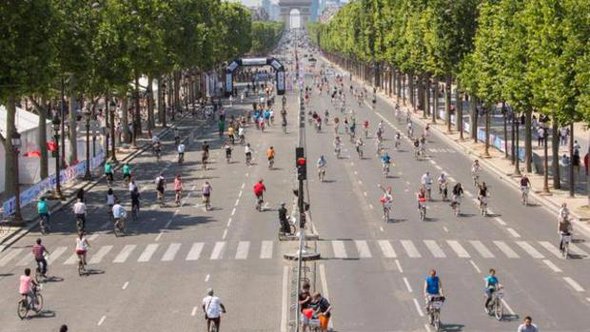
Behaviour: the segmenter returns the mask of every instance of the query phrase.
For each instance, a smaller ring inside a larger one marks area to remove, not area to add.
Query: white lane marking
[[[171,243],[166,251],[163,256],[161,260],[162,261],[172,261],[180,248],[181,244],[179,243]]]
[[[563,277],[563,280],[567,282],[575,291],[580,292],[584,292],[584,288],[578,283],[576,281],[569,277]]]
[[[447,227],[445,226],[443,226],[443,230],[448,233],[449,231]]]
[[[367,196],[367,192],[363,192],[363,194],[366,198]]]
[[[382,251],[384,256],[387,258],[396,258],[397,256],[391,244],[388,240],[379,240],[378,243]]]
[[[123,291],[124,290],[128,287],[129,283],[128,281],[124,283],[122,287]]]
[[[18,255],[24,250],[19,248],[19,249],[12,250],[7,253],[0,261],[0,266],[4,266],[11,260]]]
[[[400,273],[403,273],[403,270],[399,261],[399,260],[396,259],[395,262],[398,269]]]
[[[189,252],[186,257],[187,262],[188,261],[191,261],[198,260],[200,257],[201,252],[204,246],[204,243],[200,242],[198,243],[194,243],[191,248]]]
[[[243,192],[241,189],[238,195],[238,198],[242,198],[241,197],[243,193]]]
[[[362,180],[358,180],[358,184],[362,184],[363,183]]]
[[[210,274],[207,274],[205,278],[204,282],[208,282],[210,278]]]
[[[472,243],[471,244],[478,252],[483,258],[491,258],[495,256],[485,247],[481,241],[473,240],[468,242]]]
[[[193,308],[191,314],[191,316],[195,317],[193,316],[195,316],[198,309],[198,307],[196,306],[194,307]]]
[[[89,237],[88,238],[89,241],[93,241],[100,235],[99,233],[95,233]]]
[[[325,268],[324,264],[319,264],[320,279],[322,287],[323,293],[326,294],[326,298],[328,298],[329,294],[327,284],[327,280],[326,275]]]
[[[384,229],[381,225],[380,227],[380,231],[383,232],[384,232]]]
[[[421,256],[414,244],[411,240],[402,240],[400,241],[402,245],[409,257],[414,258],[420,258]]]
[[[471,192],[467,191],[464,192],[467,196],[472,197],[473,197],[473,194]]]
[[[14,265],[19,266],[23,266],[32,265],[34,258],[35,257],[31,254],[27,254],[19,261]]]
[[[245,186],[245,183],[242,183],[241,188],[243,190]]]
[[[159,246],[159,244],[148,244],[138,259],[138,262],[148,262],[151,258]]]
[[[337,258],[346,258],[347,256],[343,241],[335,240],[336,241],[332,241],[332,245],[334,253],[334,257]]]
[[[284,266],[283,270],[282,287],[282,298],[281,305],[282,303],[281,314],[281,332],[287,332],[287,322],[288,308],[287,310],[288,304],[288,278],[289,270],[288,266]]]
[[[236,210],[236,208],[234,207],[231,214],[232,218],[235,214]]]
[[[575,255],[584,257],[588,257],[589,256],[588,253],[583,250],[578,246],[572,243],[570,243],[570,252]]]
[[[563,256],[557,247],[555,246],[551,243],[547,241],[538,241],[539,244],[554,255],[559,258],[563,258]]]
[[[520,238],[521,237],[519,233],[518,233],[512,228],[507,228],[507,230],[512,236],[516,238]]]
[[[548,259],[544,259],[543,261],[553,272],[560,273],[563,271]]]
[[[224,241],[226,237],[228,232],[227,228],[226,228],[223,233],[222,238]]]
[[[226,227],[229,228],[231,224],[232,220],[231,216],[228,220]]]
[[[160,232],[155,239],[155,241],[159,241],[159,240],[163,234],[163,232]]]
[[[269,240],[265,241],[262,241],[260,256],[261,259],[270,259],[272,258],[273,250],[273,241],[267,241]]]
[[[49,256],[47,260],[48,265],[50,265],[58,258],[68,249],[64,245],[53,250]]]
[[[436,163],[433,159],[429,159],[429,162],[434,165],[436,165]]]
[[[446,255],[438,244],[433,240],[424,240],[423,242],[425,243],[426,247],[430,250],[434,257],[438,258],[442,258],[446,257]]]
[[[90,260],[87,262],[90,264],[97,264],[101,262],[104,257],[113,247],[112,245],[108,245],[101,247],[96,253],[96,254],[92,256]]]
[[[504,306],[513,317],[515,314],[515,313],[512,309],[504,299],[501,299],[501,300],[504,305]]]
[[[415,298],[413,298],[413,301],[415,305],[417,311],[420,316],[423,317],[424,315],[424,314],[420,305],[417,299]]]
[[[367,242],[363,240],[355,240],[355,244],[358,252],[359,254],[359,258],[369,258],[371,257],[371,253],[369,248]]]
[[[125,245],[125,246],[115,258],[113,261],[113,263],[124,263],[132,252],[136,247],[136,245]]]
[[[474,268],[478,273],[481,273],[481,271],[479,267],[477,266],[473,260],[469,260],[469,261]]]
[[[496,217],[493,219],[496,220],[500,225],[505,226],[508,224],[501,219],[502,218]]]
[[[409,293],[412,293],[413,291],[406,277],[403,277],[403,280],[407,288]]]
[[[448,180],[451,182],[456,182],[454,178],[450,176],[448,176]]]
[[[64,265],[72,265],[78,262],[78,258],[76,254],[74,252],[64,263]]]
[[[534,258],[541,259],[545,257],[527,242],[523,241],[516,241],[517,246],[518,245],[531,256]]]
[[[249,241],[240,241],[238,244],[237,250],[236,252],[235,259],[240,260],[246,259],[247,258],[249,249],[250,243]]]
[[[442,170],[442,167],[438,165],[435,164],[435,166],[434,164],[435,168],[439,169],[437,170]]]
[[[509,258],[518,258],[519,256],[516,252],[509,247],[504,241],[493,241],[494,244]]]
[[[106,317],[104,314],[99,321],[98,320],[97,326],[101,326],[104,322],[106,318]]]
[[[236,201],[234,206],[236,206],[236,208],[239,204],[240,199],[238,198]]]
[[[374,206],[371,204],[369,204],[369,208],[372,209],[374,209]]]
[[[225,242],[218,241],[215,245],[210,257],[211,260],[215,260],[223,258],[222,257],[223,250],[225,246]]]

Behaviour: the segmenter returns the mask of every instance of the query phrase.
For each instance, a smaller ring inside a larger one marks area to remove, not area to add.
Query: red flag
[[[25,157],[41,157],[41,152],[38,150],[33,151],[27,152],[22,155]]]
[[[47,149],[50,151],[56,151],[57,149],[57,145],[55,141],[48,141],[50,142],[46,142]]]

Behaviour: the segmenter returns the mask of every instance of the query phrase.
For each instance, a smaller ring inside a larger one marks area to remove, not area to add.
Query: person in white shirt
[[[86,219],[85,220],[86,212],[86,205],[82,200],[80,197],[77,202],[74,204],[73,209],[74,213],[76,217],[76,220],[80,219],[82,223],[81,225],[81,229],[85,229],[85,225]]]
[[[185,145],[182,143],[180,143],[177,148],[178,156],[178,160],[184,160]]]
[[[215,296],[213,289],[209,288],[207,292],[207,296],[203,298],[202,304],[202,308],[204,312],[207,323],[207,331],[209,331],[211,322],[213,321],[219,332],[220,326],[221,313],[226,313],[226,310],[219,297]]]
[[[112,208],[113,217],[115,221],[115,226],[118,227],[121,220],[122,219],[126,218],[126,212],[125,210],[118,200],[117,200]]]
[[[134,191],[138,188],[134,180],[131,180],[128,186],[128,189],[130,193]]]

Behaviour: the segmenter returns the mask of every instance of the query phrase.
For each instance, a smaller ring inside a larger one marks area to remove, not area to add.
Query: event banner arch
[[[226,87],[225,92],[227,97],[233,93],[233,74],[236,69],[240,66],[262,66],[269,65],[275,70],[276,80],[277,95],[283,95],[285,92],[285,73],[284,66],[275,58],[272,57],[268,58],[250,58],[236,59],[231,62],[226,68]]]

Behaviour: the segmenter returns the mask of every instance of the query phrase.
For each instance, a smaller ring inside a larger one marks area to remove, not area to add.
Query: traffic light
[[[306,166],[306,159],[304,155],[304,149],[300,147],[299,147],[297,148],[296,149],[296,164],[297,170],[298,180],[306,180],[306,173],[307,175]]]

